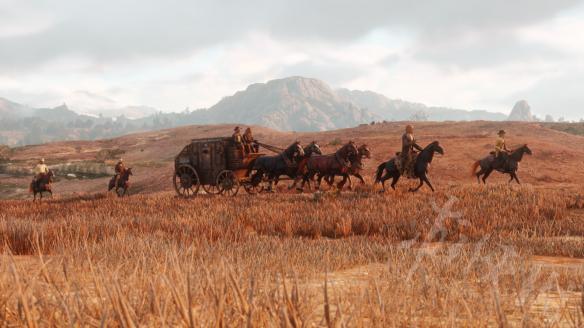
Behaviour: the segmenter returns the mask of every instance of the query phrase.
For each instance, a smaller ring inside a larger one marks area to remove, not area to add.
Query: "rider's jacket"
[[[240,144],[238,143],[242,143],[242,137],[240,133],[239,132],[235,132],[232,136],[234,142]]]
[[[409,156],[410,153],[415,149],[421,151],[422,149],[416,142],[415,138],[413,134],[405,133],[402,136],[402,156]]]
[[[506,146],[505,139],[501,137],[500,137],[496,140],[495,147],[495,155],[498,156],[499,156],[499,154],[507,150]]]
[[[33,170],[34,175],[37,176],[43,174],[47,174],[49,170],[48,169],[47,165],[40,163],[38,164],[37,164]]]
[[[116,164],[115,169],[116,174],[120,174],[124,172],[125,171],[125,167],[123,163],[120,162]]]

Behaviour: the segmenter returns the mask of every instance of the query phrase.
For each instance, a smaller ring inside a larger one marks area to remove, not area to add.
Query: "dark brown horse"
[[[371,154],[370,150],[366,144],[362,144],[358,149],[358,153],[349,157],[350,165],[348,172],[344,173],[343,172],[339,172],[334,175],[328,175],[325,179],[329,186],[333,185],[335,176],[340,176],[344,178],[337,184],[337,188],[341,191],[347,181],[349,182],[349,190],[352,190],[352,182],[350,176],[356,176],[364,186],[365,182],[361,174],[364,168],[363,159],[371,159]]]
[[[293,178],[295,177],[298,168],[298,164],[304,156],[304,151],[299,142],[295,142],[280,154],[273,156],[262,156],[256,159],[253,168],[255,172],[251,178],[252,184],[256,185],[260,184],[265,175],[269,181],[269,185],[267,191],[271,192],[274,181],[278,179],[282,175],[287,175]]]
[[[504,155],[503,159],[500,162],[495,158],[494,153],[474,163],[472,169],[472,174],[476,177],[479,184],[481,183],[481,175],[482,177],[482,182],[486,184],[487,179],[494,170],[510,176],[509,184],[514,180],[519,184],[520,184],[517,174],[519,164],[525,154],[532,155],[532,152],[527,145],[525,145],[515,150],[511,151],[509,155]],[[480,166],[480,169],[477,173],[477,170]]]
[[[34,196],[33,201],[37,201],[36,200],[37,193],[38,195],[39,193],[41,201],[43,197],[43,192],[48,192],[52,196],[53,194],[51,185],[53,181],[54,174],[52,170],[49,170],[48,173],[42,175],[30,184],[30,189]]]
[[[120,197],[124,197],[122,196],[129,195],[127,193],[130,187],[129,178],[133,175],[132,168],[128,168],[122,173],[121,174],[116,187],[116,178],[115,176],[111,178],[108,187],[108,191],[110,191],[115,188],[116,194]]]
[[[319,179],[317,186],[318,190],[320,187],[321,179],[326,176],[335,174],[338,172],[348,172],[350,165],[350,160],[351,156],[355,156],[358,154],[358,150],[354,142],[350,141],[333,154],[329,155],[313,156],[308,159],[306,163],[305,172],[302,178],[304,180],[298,189],[299,191],[303,190],[305,183],[311,181],[318,173]]]
[[[419,179],[420,183],[416,188],[411,188],[410,192],[416,192],[426,183],[434,193],[434,188],[428,178],[427,175],[429,165],[432,161],[435,153],[444,154],[444,149],[440,146],[438,141],[434,141],[422,150],[417,157],[414,164],[414,176]],[[392,189],[394,189],[402,174],[398,169],[395,162],[395,158],[379,165],[377,170],[375,183],[381,183],[384,191],[385,191],[385,187],[384,182],[390,178],[393,178],[391,185]],[[385,170],[386,174],[382,175]]]

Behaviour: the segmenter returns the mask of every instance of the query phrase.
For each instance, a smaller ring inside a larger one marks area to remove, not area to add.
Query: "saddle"
[[[401,152],[398,152],[395,157],[394,160],[396,167],[401,174],[405,177],[409,179],[416,179],[416,177],[414,173],[415,164],[418,156],[418,152],[413,152],[409,164],[410,165],[404,166],[403,159],[401,155]]]

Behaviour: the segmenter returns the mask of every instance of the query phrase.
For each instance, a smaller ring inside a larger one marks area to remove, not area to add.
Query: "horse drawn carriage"
[[[175,158],[175,171],[173,179],[175,190],[182,197],[187,198],[197,196],[201,187],[207,194],[219,194],[235,196],[242,185],[247,193],[252,194],[260,192],[262,188],[260,182],[252,183],[251,178],[254,165],[257,158],[264,155],[260,153],[246,153],[230,138],[220,137],[218,138],[205,138],[192,140]]]

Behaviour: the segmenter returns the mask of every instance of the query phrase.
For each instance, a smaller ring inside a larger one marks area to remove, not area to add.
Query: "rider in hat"
[[[498,166],[502,165],[504,161],[507,156],[509,151],[506,146],[505,135],[506,137],[506,131],[502,130],[501,129],[498,133],[498,137],[495,144],[495,164]]]
[[[422,151],[423,149],[418,145],[414,136],[414,129],[412,125],[407,125],[405,131],[405,132],[402,136],[402,148],[400,156],[402,164],[401,166],[402,174],[406,174],[408,176],[413,176],[412,167],[412,162],[415,150]]]
[[[45,163],[45,159],[43,157],[37,164],[34,168],[33,171],[34,176],[33,179],[33,184],[42,179],[45,175],[49,173],[49,169]]]
[[[244,153],[245,151],[243,143],[243,139],[241,133],[240,127],[238,126],[237,125],[234,129],[234,132],[232,136],[233,141],[236,147],[242,151]]]
[[[120,180],[126,169],[125,165],[122,158],[121,157],[117,163],[116,162],[115,169],[115,183],[114,185],[117,192],[118,188],[119,180]]]

